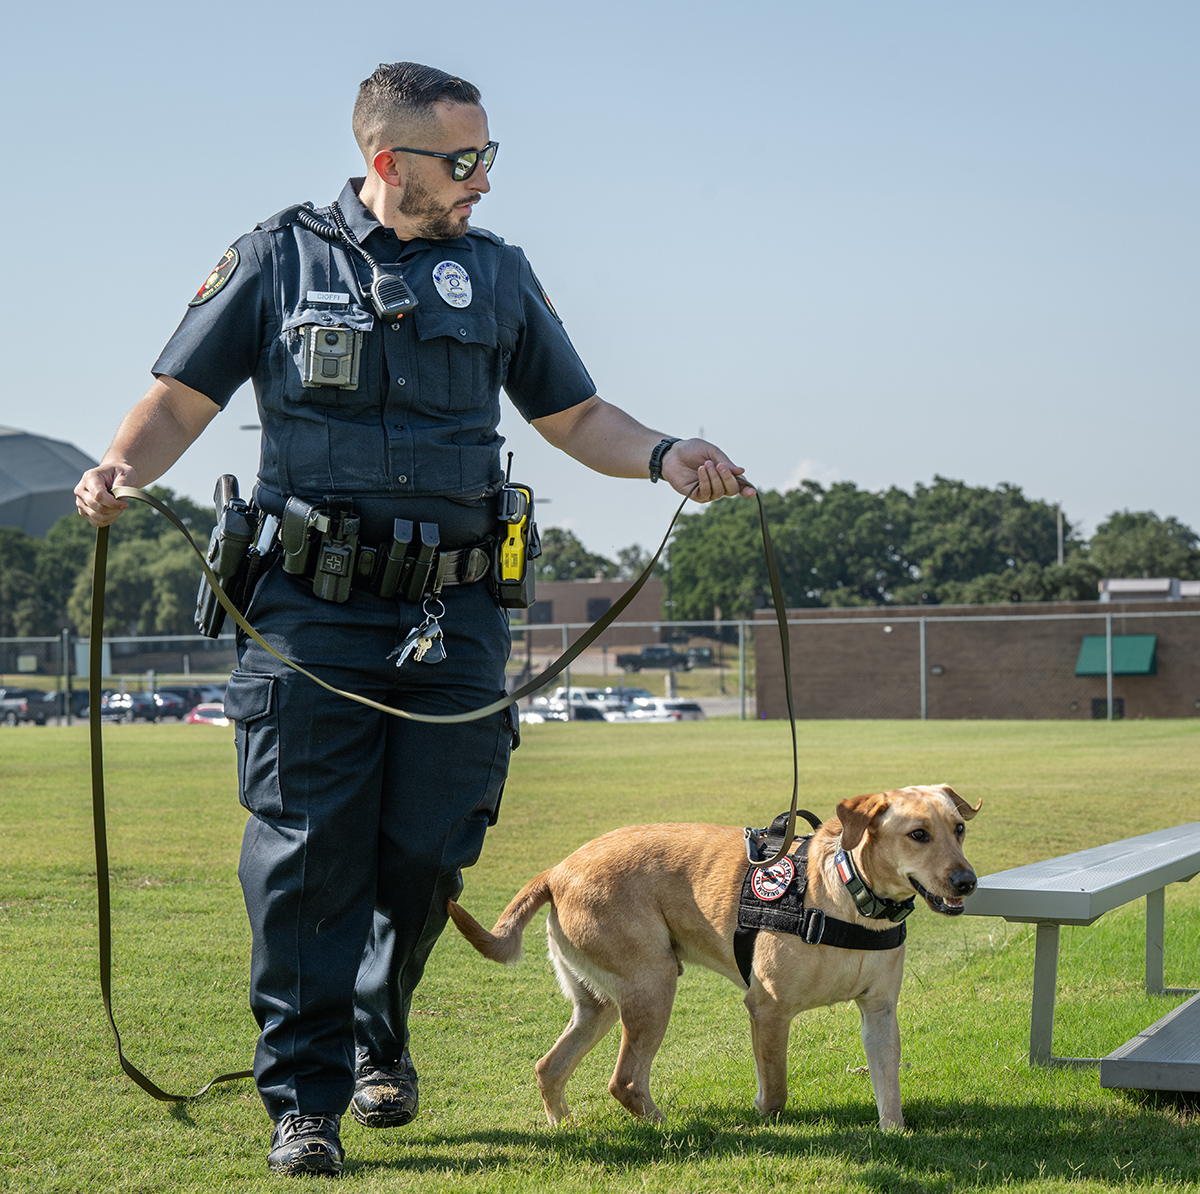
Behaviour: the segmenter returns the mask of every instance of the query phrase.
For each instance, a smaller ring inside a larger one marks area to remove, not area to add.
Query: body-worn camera
[[[302,382],[306,388],[327,387],[356,390],[358,386],[359,364],[362,334],[348,327],[317,325],[306,325],[302,329],[303,345]]]

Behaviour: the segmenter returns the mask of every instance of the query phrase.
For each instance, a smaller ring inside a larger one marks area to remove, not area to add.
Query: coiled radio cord
[[[338,204],[333,202],[331,209],[335,224],[331,225],[320,219],[310,207],[302,206],[296,210],[296,219],[305,228],[327,241],[341,243],[361,257],[372,270],[372,280],[369,291],[371,300],[377,315],[383,320],[394,323],[417,308],[419,304],[401,274],[386,272],[362,245],[349,227]]]

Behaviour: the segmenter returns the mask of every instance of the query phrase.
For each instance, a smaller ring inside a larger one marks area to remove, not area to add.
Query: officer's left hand
[[[662,460],[662,476],[678,493],[687,494],[697,485],[693,500],[700,503],[707,503],[722,497],[740,494],[747,498],[755,496],[756,489],[741,478],[745,469],[733,464],[723,451],[712,444],[700,439],[694,438],[680,441],[672,446]]]

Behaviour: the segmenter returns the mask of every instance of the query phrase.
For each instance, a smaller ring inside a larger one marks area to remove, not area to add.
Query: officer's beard
[[[453,206],[447,208],[438,203],[432,194],[417,179],[411,178],[405,187],[400,200],[399,214],[415,221],[421,237],[431,240],[451,239],[464,235],[469,227],[469,216],[460,216],[456,214]]]

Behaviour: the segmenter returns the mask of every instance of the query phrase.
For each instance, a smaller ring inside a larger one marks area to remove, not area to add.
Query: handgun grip
[[[223,474],[217,480],[214,490],[214,500],[216,516],[219,520],[225,508],[231,499],[239,497],[239,488],[236,476],[229,474]]]

